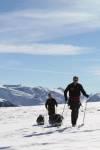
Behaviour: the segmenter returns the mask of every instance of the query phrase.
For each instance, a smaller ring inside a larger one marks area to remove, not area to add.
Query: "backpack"
[[[38,116],[36,121],[38,125],[44,125],[44,116],[42,115],[40,115]]]
[[[55,114],[51,116],[49,116],[49,123],[54,126],[61,126],[63,120],[63,116],[59,114]]]

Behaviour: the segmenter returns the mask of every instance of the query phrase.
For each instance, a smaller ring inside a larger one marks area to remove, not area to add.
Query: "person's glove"
[[[67,100],[65,100],[65,104],[67,104]]]
[[[67,97],[65,97],[65,103],[69,102],[68,101]]]
[[[82,104],[80,101],[79,106],[79,107],[83,105]]]
[[[68,98],[68,102],[67,103],[69,107],[70,105],[70,100]]]
[[[89,95],[87,93],[86,97],[89,98]]]

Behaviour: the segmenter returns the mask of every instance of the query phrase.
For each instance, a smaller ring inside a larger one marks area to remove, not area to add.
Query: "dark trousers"
[[[75,126],[77,122],[79,111],[80,106],[80,102],[79,101],[75,101],[71,100],[69,106],[70,104],[70,109],[72,110],[71,115],[71,120],[72,126]]]
[[[71,114],[71,120],[72,126],[75,126],[77,121],[79,112],[79,108],[73,108]]]
[[[48,109],[49,121],[50,124],[53,124],[54,122],[55,110],[55,108],[51,108],[53,109]]]
[[[48,111],[48,115],[51,116],[55,114],[55,108],[49,108]]]

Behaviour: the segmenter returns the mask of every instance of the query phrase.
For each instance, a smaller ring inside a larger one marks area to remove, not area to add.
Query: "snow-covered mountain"
[[[97,94],[92,94],[94,95],[90,96],[89,101],[92,102],[100,102],[100,93],[95,93]]]
[[[8,101],[4,99],[0,98],[0,107],[12,107],[17,106]]]
[[[44,104],[46,100],[48,97],[48,93],[51,93],[53,97],[57,100],[58,103],[62,103],[64,102],[64,98],[62,89],[61,88],[55,89],[49,90],[51,89],[40,87],[27,87],[19,85],[5,85],[1,87],[0,88],[0,98],[4,99],[10,102],[15,105],[20,106],[26,106],[37,105]]]
[[[44,104],[46,100],[48,97],[48,93],[51,93],[53,97],[57,100],[58,103],[64,103],[64,92],[63,88],[60,87],[56,89],[52,89],[52,90],[47,88],[39,87],[31,87],[21,86],[20,84],[18,85],[4,85],[1,87],[0,88],[0,98],[5,100],[11,103],[12,104],[19,106],[28,106],[39,105]],[[100,93],[97,93],[91,96],[90,97],[89,101],[100,101]],[[85,97],[81,97],[82,100]]]

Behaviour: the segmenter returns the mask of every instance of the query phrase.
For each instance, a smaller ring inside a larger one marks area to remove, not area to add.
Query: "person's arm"
[[[80,85],[80,89],[83,95],[88,98],[89,96],[85,91],[82,85]]]
[[[55,101],[56,108],[58,105],[58,104],[56,100]]]
[[[48,105],[48,99],[45,104],[45,108],[47,109]]]
[[[69,90],[69,84],[64,91],[65,102],[69,101],[68,100],[67,93]]]
[[[53,99],[52,103],[53,101],[53,105],[57,107],[58,105],[57,101],[53,98],[52,101]]]

